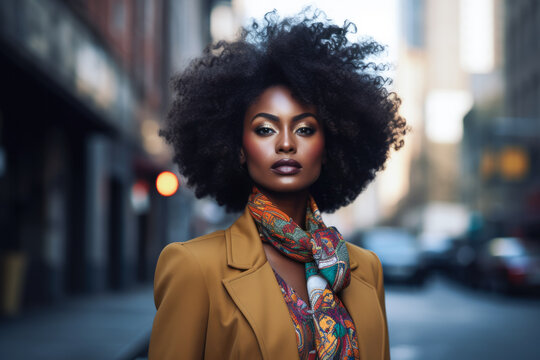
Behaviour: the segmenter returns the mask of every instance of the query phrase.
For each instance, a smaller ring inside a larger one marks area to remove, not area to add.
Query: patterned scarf
[[[358,359],[359,355],[355,326],[345,308],[335,294],[349,285],[350,279],[349,257],[345,242],[341,235],[335,227],[326,227],[313,197],[309,195],[309,205],[306,210],[306,231],[297,225],[289,216],[279,209],[263,194],[254,186],[248,201],[248,208],[258,227],[263,241],[268,242],[283,254],[297,261],[305,263],[305,268],[310,306],[313,311],[313,317],[315,328],[315,342],[318,358],[322,360],[339,358]]]

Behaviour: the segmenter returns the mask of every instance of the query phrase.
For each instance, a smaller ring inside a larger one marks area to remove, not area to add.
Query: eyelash
[[[275,131],[271,128],[266,126],[260,126],[262,127],[258,127],[255,131],[258,135],[265,136],[271,135],[270,134],[270,133],[265,131],[264,133],[262,130],[266,130]],[[307,129],[308,131],[307,135],[304,131],[303,135],[308,136],[309,136],[315,133],[315,129],[311,128],[313,127],[302,126],[304,127],[300,127],[297,131]]]

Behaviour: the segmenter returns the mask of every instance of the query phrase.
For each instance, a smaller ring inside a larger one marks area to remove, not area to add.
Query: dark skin
[[[324,134],[322,125],[317,119],[315,106],[299,103],[292,95],[289,89],[283,86],[272,86],[265,90],[257,100],[248,107],[244,120],[243,142],[240,158],[242,164],[246,163],[250,176],[261,192],[283,211],[292,218],[295,223],[304,228],[309,188],[320,176],[321,167],[325,160]],[[284,255],[269,244],[262,244],[270,265],[305,302],[309,304],[306,283],[304,263],[295,261]],[[271,168],[280,159],[293,159],[301,165],[299,172],[292,174],[279,174]]]

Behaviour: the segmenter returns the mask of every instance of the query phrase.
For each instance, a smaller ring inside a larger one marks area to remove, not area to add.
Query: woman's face
[[[258,186],[273,192],[296,192],[306,190],[317,180],[320,174],[325,151],[325,140],[322,126],[316,118],[316,108],[311,105],[302,104],[292,97],[290,90],[283,86],[273,86],[266,89],[247,109],[244,120],[241,160],[242,164],[246,163],[250,177]]]

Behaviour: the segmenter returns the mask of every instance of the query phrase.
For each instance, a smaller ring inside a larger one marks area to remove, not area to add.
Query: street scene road
[[[309,195],[318,202],[325,225],[337,228],[345,240],[376,253],[384,271],[391,358],[395,360],[540,360],[540,295],[502,295],[540,289],[540,0],[337,0],[100,0],[0,0],[0,336],[0,359],[108,360],[145,360],[155,314],[153,285],[158,257],[167,244],[186,241],[230,226],[241,214],[241,204],[247,204],[252,184],[276,192],[288,177],[287,191],[278,197],[296,206]],[[290,89],[289,106],[276,104],[270,125],[257,124],[245,132],[243,120],[275,84]],[[302,171],[277,172],[264,161],[242,163],[239,149],[246,150],[244,134],[260,134],[260,157],[243,156],[250,159],[276,157],[302,162]],[[309,24],[312,34],[294,44],[265,48],[276,35],[269,19],[287,18],[288,25],[276,26],[286,32],[295,24]],[[307,112],[283,114],[309,105],[316,120],[305,119],[291,135],[293,147],[284,156],[283,135],[291,120]],[[321,147],[304,147],[315,133]],[[315,34],[328,24],[333,24],[323,37]],[[181,271],[192,272],[189,260]],[[267,168],[256,176],[250,170]],[[324,161],[316,154],[324,147]],[[189,287],[183,296],[194,298]],[[315,48],[301,50],[312,41]]]
[[[444,360],[448,359],[473,360],[505,360],[510,359],[531,360],[540,358],[538,335],[540,331],[540,297],[513,297],[472,290],[441,277],[433,277],[422,287],[386,285],[386,301],[390,340],[391,356],[392,360]],[[44,359],[121,359],[144,358],[150,329],[154,313],[151,288],[144,288],[130,293],[76,300],[52,312],[31,314],[16,322],[9,322],[0,327],[0,358],[19,359],[37,358]]]
[[[499,360],[517,359],[524,360],[540,359],[540,346],[538,342],[540,330],[540,298],[522,297],[512,297],[471,290],[441,278],[433,278],[424,288],[386,287],[386,300],[392,360],[455,360],[478,360],[482,359]]]
[[[131,360],[137,358],[140,354],[145,355],[155,311],[151,285],[132,289],[131,291],[74,298],[66,300],[56,306],[44,309],[35,309],[18,318],[0,321],[0,359],[21,360],[31,359],[80,360]]]

